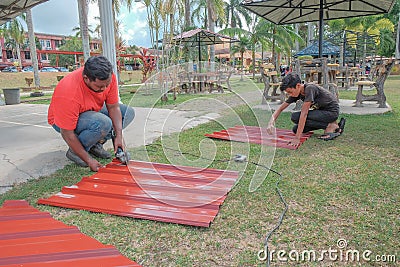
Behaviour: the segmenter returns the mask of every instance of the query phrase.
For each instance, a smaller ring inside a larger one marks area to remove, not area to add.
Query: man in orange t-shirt
[[[62,79],[55,88],[49,108],[48,113],[48,122],[55,130],[59,132],[69,147],[66,156],[80,166],[85,167],[89,166],[92,171],[97,171],[102,166],[97,160],[90,156],[90,154],[101,158],[111,158],[111,154],[103,149],[103,143],[112,138],[112,131],[114,131],[113,141],[114,143],[114,152],[120,147],[124,149],[122,133],[122,129],[132,122],[135,114],[132,108],[119,103],[118,89],[116,77],[113,73],[113,69],[111,64],[104,56],[95,56],[89,58],[84,66],[74,71]]]

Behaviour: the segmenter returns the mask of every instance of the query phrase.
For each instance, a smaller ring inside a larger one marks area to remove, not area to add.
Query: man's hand
[[[89,167],[91,170],[91,171],[95,172],[99,171],[99,169],[104,167],[104,166],[100,164],[97,160],[91,157],[90,158],[87,163]]]
[[[289,145],[297,147],[298,145],[299,147],[300,142],[300,138],[294,137],[296,138],[294,138],[288,142]]]
[[[273,120],[272,122],[271,120],[268,124],[266,131],[267,131],[267,134],[271,135],[273,134],[275,129],[274,124]]]
[[[116,153],[118,148],[119,147],[123,149],[124,151],[125,149],[123,142],[122,135],[118,135],[116,136],[115,137],[113,142],[114,148],[114,153]]]
[[[267,134],[272,135],[274,131],[274,127],[272,126],[268,126],[267,130],[266,128]]]

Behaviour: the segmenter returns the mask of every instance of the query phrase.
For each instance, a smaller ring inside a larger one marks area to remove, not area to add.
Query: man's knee
[[[92,117],[89,125],[88,129],[95,132],[100,132],[103,137],[105,136],[111,131],[112,127],[112,120],[107,116],[101,113],[98,113]]]

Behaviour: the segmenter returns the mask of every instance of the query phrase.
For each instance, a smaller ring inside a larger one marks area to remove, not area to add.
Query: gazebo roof
[[[340,47],[335,45],[330,42],[326,41],[323,41],[322,46],[322,55],[325,56],[333,55],[334,56],[339,56],[340,52]],[[314,42],[309,46],[298,52],[294,55],[295,57],[307,55],[316,56],[320,55],[319,54],[319,46],[318,42]]]
[[[228,36],[217,33],[212,32],[208,30],[204,29],[197,28],[189,31],[183,32],[175,36],[172,40],[178,42],[191,43],[193,47],[194,46],[203,45],[210,45],[221,44],[227,42],[233,42],[238,41],[234,38],[232,38]]]

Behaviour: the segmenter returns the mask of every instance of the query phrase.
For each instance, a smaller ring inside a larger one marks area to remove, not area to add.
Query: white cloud
[[[149,47],[151,46],[151,41],[149,35],[149,28],[147,22],[147,16],[145,8],[140,8],[144,4],[135,3],[139,8],[139,11],[133,7],[130,13],[125,7],[122,11],[122,15],[118,17],[122,24],[120,29],[122,37],[125,40],[127,44],[132,45],[142,46]]]
[[[99,17],[99,8],[97,3],[89,3],[88,16],[88,24],[91,25],[92,29],[96,28],[96,26],[100,24],[100,20],[95,18],[98,17]]]
[[[72,28],[79,26],[78,10],[76,1],[64,0],[60,0],[56,1],[49,1],[36,6],[32,10],[33,24],[36,32],[53,34],[68,35],[73,34]]]

